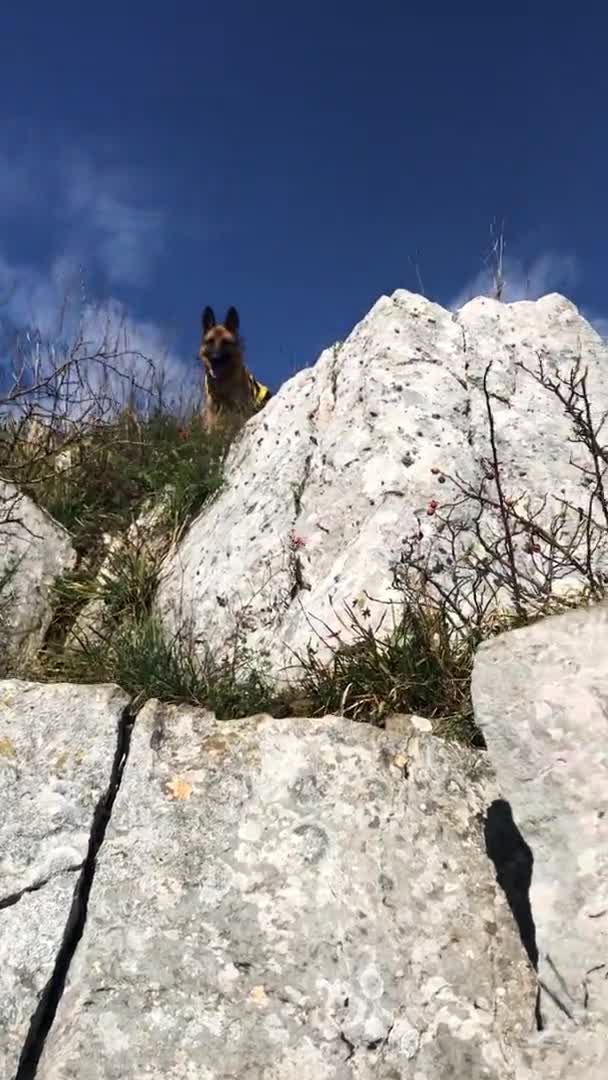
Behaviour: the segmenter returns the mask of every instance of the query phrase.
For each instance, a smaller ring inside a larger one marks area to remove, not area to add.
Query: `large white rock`
[[[90,893],[86,927],[37,1074],[38,1080],[218,1080],[229,1077],[286,1080],[513,1080],[519,1042],[525,1041],[533,1026],[535,982],[509,911],[484,850],[483,813],[496,791],[483,756],[423,734],[394,734],[338,718],[282,720],[261,716],[222,724],[202,710],[148,704],[136,721],[129,757]]]
[[[7,656],[23,660],[35,653],[43,641],[52,617],[50,590],[55,577],[74,567],[77,557],[67,532],[28,497],[0,479],[0,653],[3,661]]]
[[[231,651],[236,641],[259,656],[266,652],[268,669],[276,673],[321,637],[331,642],[345,620],[345,605],[369,606],[374,619],[385,611],[385,602],[400,598],[392,587],[391,563],[400,556],[404,540],[422,528],[425,544],[434,541],[436,557],[445,564],[449,553],[444,537],[437,535],[437,516],[426,516],[430,501],[454,501],[454,488],[438,481],[437,469],[477,482],[486,472],[481,459],[489,454],[487,412],[481,381],[490,360],[496,435],[507,494],[569,498],[587,504],[588,489],[581,494],[580,451],[568,442],[572,429],[556,399],[516,366],[519,361],[534,369],[541,355],[550,372],[568,372],[580,355],[589,369],[589,388],[598,419],[608,406],[608,349],[569,301],[558,295],[508,305],[480,297],[454,314],[419,296],[400,291],[381,299],[341,346],[324,352],[314,367],[298,373],[245,429],[230,458],[224,489],[193,525],[177,550],[167,561],[157,604],[169,631],[189,630],[202,649]]]
[[[68,924],[77,923],[83,898],[78,892],[95,824],[111,790],[120,721],[128,699],[118,688],[36,684],[7,679],[0,684],[0,1077],[12,1080],[36,1012],[52,982],[61,947],[69,932]]]
[[[504,799],[510,803],[515,821],[531,851],[533,860],[530,901],[535,928],[542,991],[540,1005],[545,1022],[555,1028],[599,1025],[606,1041],[608,1029],[608,608],[605,604],[552,618],[502,636],[479,648],[472,682],[476,721],[483,730]]]

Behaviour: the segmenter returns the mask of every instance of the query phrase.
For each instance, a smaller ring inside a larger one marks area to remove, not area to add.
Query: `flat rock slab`
[[[473,692],[476,721],[483,731],[498,780],[534,860],[530,898],[539,955],[539,972],[543,988],[541,1006],[546,1021],[556,1026],[608,1022],[608,606],[601,605],[549,619],[500,637],[480,648],[474,665]]]
[[[87,922],[38,1072],[38,1080],[260,1080],[447,1080],[515,1078],[509,1048],[533,1028],[535,984],[511,915],[484,850],[484,810],[495,794],[485,757],[423,734],[392,734],[337,718],[282,720],[262,716],[221,724],[204,710],[148,704],[135,722],[130,755],[100,856],[89,903]]]
[[[110,783],[119,721],[128,699],[117,688],[35,684],[8,679],[0,682],[0,789],[2,800],[0,815],[0,1076],[10,1079],[15,1073],[31,1020],[54,969],[81,870],[87,854],[95,812]]]

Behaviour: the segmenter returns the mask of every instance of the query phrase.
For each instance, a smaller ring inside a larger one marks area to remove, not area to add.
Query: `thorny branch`
[[[523,608],[519,581],[515,558],[510,522],[503,490],[496,438],[495,426],[490,393],[488,386],[488,378],[492,365],[491,361],[485,370],[483,380],[483,387],[489,427],[489,435],[494,471],[494,481],[496,489],[504,533],[504,539],[509,566],[510,578],[512,584],[513,598],[517,615],[523,615]]]
[[[493,406],[496,395],[489,389],[490,363],[484,373],[483,388],[487,416],[490,460],[482,463],[482,480],[472,481],[456,473],[439,472],[441,482],[450,484],[454,497],[440,508],[434,499],[426,513],[433,515],[435,527],[432,541],[426,537],[419,517],[415,532],[404,539],[401,555],[393,569],[395,586],[401,590],[406,604],[419,603],[422,594],[429,605],[439,608],[454,631],[461,633],[464,628],[479,639],[486,635],[492,618],[500,624],[507,612],[519,624],[587,599],[596,601],[606,596],[608,581],[608,500],[605,488],[608,448],[601,438],[607,413],[596,419],[592,411],[587,373],[577,360],[567,374],[550,374],[540,355],[535,369],[517,365],[560,404],[573,429],[569,441],[585,453],[581,464],[570,458],[569,465],[582,475],[583,486],[589,489],[581,506],[551,491],[534,501],[524,493],[509,493],[500,459]],[[573,586],[568,593],[558,587],[560,582]]]

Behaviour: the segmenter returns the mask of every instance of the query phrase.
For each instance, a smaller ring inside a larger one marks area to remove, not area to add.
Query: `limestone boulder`
[[[0,480],[0,653],[5,664],[7,658],[23,660],[32,656],[41,645],[52,618],[51,587],[57,577],[75,566],[77,557],[67,532],[29,498],[7,483]]]
[[[576,507],[588,505],[589,491],[578,465],[590,463],[583,449],[571,443],[572,423],[556,396],[539,385],[534,376],[541,360],[551,381],[568,377],[580,361],[588,370],[588,390],[598,421],[608,407],[608,351],[601,339],[567,299],[554,294],[537,301],[506,304],[480,297],[454,313],[419,296],[401,290],[379,301],[342,344],[324,352],[316,364],[288,381],[267,407],[247,424],[228,461],[226,484],[167,560],[156,604],[169,633],[188,633],[200,649],[233,655],[238,648],[253,653],[269,673],[284,674],[311,645],[322,655],[351,634],[352,614],[377,626],[390,603],[402,599],[392,569],[411,545],[442,582],[451,583],[455,555],[443,518],[465,524],[456,550],[479,549],[473,523],[478,506],[462,502],[454,477],[474,489],[491,482],[489,424],[484,377],[491,363],[487,381],[505,497],[530,501],[533,513],[547,500],[542,520],[548,523],[568,500]],[[525,535],[517,538],[515,557],[522,572],[535,574]],[[554,588],[578,588],[582,580],[566,568]],[[501,533],[500,516],[489,511],[490,539]],[[608,566],[604,541],[595,553],[596,563]],[[510,596],[499,583],[496,601],[507,604]],[[576,508],[571,513],[573,530],[579,519]]]
[[[541,988],[540,1008],[545,1026],[557,1029],[594,1028],[608,1032],[608,606],[604,604],[549,619],[504,635],[480,647],[474,668],[473,695],[476,719],[483,732],[501,790],[533,858],[530,893]]]

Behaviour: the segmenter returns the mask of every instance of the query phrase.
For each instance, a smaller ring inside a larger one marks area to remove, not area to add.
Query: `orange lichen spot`
[[[170,799],[182,801],[189,799],[192,793],[193,787],[188,781],[181,777],[176,777],[165,784],[165,793]]]
[[[16,758],[16,750],[14,745],[8,737],[0,737],[0,757],[9,758]]]

